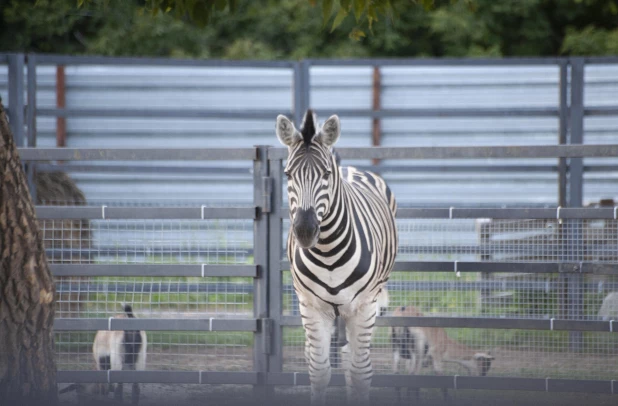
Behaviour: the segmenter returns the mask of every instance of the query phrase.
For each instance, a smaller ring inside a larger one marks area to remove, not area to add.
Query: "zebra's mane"
[[[338,152],[333,148],[332,150],[332,154],[335,158],[336,163],[339,167],[341,164],[341,158]]]
[[[305,114],[301,127],[301,133],[304,142],[306,146],[309,146],[311,142],[317,131],[316,128],[316,116],[312,109],[308,109]]]

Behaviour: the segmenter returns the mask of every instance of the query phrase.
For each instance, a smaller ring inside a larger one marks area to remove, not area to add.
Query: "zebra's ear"
[[[333,115],[325,121],[322,127],[320,136],[322,142],[325,146],[330,147],[336,143],[339,138],[340,134],[340,121],[337,115]]]
[[[296,129],[294,125],[288,118],[283,115],[278,115],[276,125],[276,134],[280,142],[284,145],[289,147],[293,145],[297,142],[302,138]]]

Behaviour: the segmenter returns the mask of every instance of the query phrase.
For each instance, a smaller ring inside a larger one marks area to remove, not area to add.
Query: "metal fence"
[[[374,387],[416,387],[458,389],[495,389],[556,392],[575,391],[615,394],[618,362],[617,303],[611,304],[612,292],[618,291],[618,209],[614,207],[583,207],[585,159],[618,158],[618,138],[608,137],[609,143],[584,144],[584,122],[587,117],[618,116],[618,105],[584,105],[584,67],[618,63],[616,59],[415,60],[303,61],[299,63],[241,63],[214,61],[182,61],[28,55],[0,55],[0,63],[9,62],[9,109],[11,125],[21,148],[34,195],[35,168],[43,162],[57,170],[66,162],[122,162],[237,161],[252,166],[246,175],[253,191],[252,204],[220,205],[204,197],[183,205],[136,205],[37,206],[37,214],[43,227],[51,268],[57,282],[59,317],[55,323],[60,382],[131,382],[253,385],[260,394],[279,386],[307,386],[309,382],[302,350],[304,339],[283,247],[289,226],[282,166],[288,151],[269,147],[187,149],[169,148],[35,148],[37,116],[48,115],[54,117],[87,116],[191,118],[201,116],[273,119],[280,113],[293,114],[298,123],[306,107],[315,107],[320,116],[336,112],[342,119],[360,117],[374,119],[522,117],[546,117],[557,121],[556,144],[535,145],[427,147],[417,146],[338,147],[344,161],[374,167],[402,190],[408,180],[400,174],[421,172],[423,162],[485,160],[475,171],[492,171],[486,160],[505,162],[500,168],[506,173],[539,170],[539,166],[508,167],[509,159],[554,160],[556,164],[544,169],[556,173],[556,205],[508,207],[458,205],[443,207],[400,204],[397,221],[400,234],[399,258],[389,283],[390,311],[402,306],[416,306],[426,317],[379,317],[372,347],[375,370]],[[36,108],[36,68],[39,63],[149,65],[280,67],[293,70],[293,108],[289,111],[237,111],[142,108],[124,109]],[[375,104],[369,108],[328,106],[327,98],[311,87],[312,70],[327,65],[393,68],[493,66],[516,71],[519,66],[550,66],[556,69],[558,89],[555,107],[543,102],[529,106],[461,107],[456,105],[402,108]],[[446,328],[450,337],[479,351],[492,351],[496,358],[487,377],[466,376],[466,370],[450,369],[438,377],[428,368],[415,377],[393,370],[389,327],[406,326]],[[90,348],[96,330],[122,330],[145,329],[149,335],[147,371],[92,371]],[[133,303],[138,319],[115,318],[119,302]],[[342,371],[336,368],[331,385],[343,386]],[[471,171],[470,166],[454,164],[449,171]],[[611,162],[602,166],[605,171],[618,170]]]

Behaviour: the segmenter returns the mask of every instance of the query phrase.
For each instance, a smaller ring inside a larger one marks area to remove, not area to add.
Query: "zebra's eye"
[[[286,171],[287,172],[284,172],[288,180],[291,180],[292,178],[292,177],[290,173]]]
[[[331,174],[332,172],[329,170],[328,170],[323,174],[323,178],[325,179],[328,178]]]

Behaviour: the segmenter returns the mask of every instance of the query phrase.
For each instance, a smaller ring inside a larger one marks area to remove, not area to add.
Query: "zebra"
[[[312,405],[324,405],[326,398],[326,390],[331,377],[330,349],[335,317],[341,317],[346,323],[347,349],[342,352],[348,402],[367,404],[373,372],[370,357],[370,344],[377,311],[376,302],[390,275],[397,251],[398,237],[395,223],[396,203],[394,196],[382,178],[372,173],[359,170],[353,167],[340,167],[332,148],[340,136],[340,121],[337,115],[330,116],[319,129],[316,116],[312,110],[306,110],[300,132],[286,116],[278,115],[276,123],[276,134],[280,142],[289,148],[285,170],[291,223],[287,242],[287,252],[305,334],[305,356],[309,366]]]

